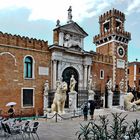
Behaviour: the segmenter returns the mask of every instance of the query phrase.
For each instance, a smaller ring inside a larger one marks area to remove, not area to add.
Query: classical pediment
[[[85,37],[89,35],[75,22],[73,22],[68,24],[67,24],[59,27],[60,31],[65,32],[67,32],[79,35]]]

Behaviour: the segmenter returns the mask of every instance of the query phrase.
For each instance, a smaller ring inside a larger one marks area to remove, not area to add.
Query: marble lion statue
[[[65,113],[64,110],[65,102],[66,98],[67,84],[66,82],[60,82],[57,86],[57,87],[54,98],[53,102],[51,106],[51,110],[53,113],[57,113],[56,112],[60,114],[64,114]]]
[[[72,46],[79,46],[80,48],[80,42],[78,40],[74,40],[69,34],[66,34],[65,37],[65,41],[64,46],[70,48]]]
[[[134,95],[130,92],[128,93],[124,96],[124,107],[128,110],[129,110],[133,107],[136,108],[137,106],[135,102],[131,102],[134,97]]]

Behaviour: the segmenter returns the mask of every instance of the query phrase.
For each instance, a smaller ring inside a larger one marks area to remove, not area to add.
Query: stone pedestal
[[[112,108],[113,98],[113,92],[111,90],[108,94],[108,108]]]
[[[121,109],[124,109],[124,93],[122,91],[120,94],[120,105]]]
[[[48,96],[44,95],[44,106],[43,104],[44,116],[46,114],[48,105]]]
[[[94,100],[94,98],[95,92],[92,90],[88,90],[88,100]]]
[[[68,93],[69,95],[69,108],[72,112],[73,111],[77,109],[77,92],[76,91],[73,91]]]

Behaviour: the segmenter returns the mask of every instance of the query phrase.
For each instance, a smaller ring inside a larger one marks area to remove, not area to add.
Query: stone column
[[[84,87],[86,90],[87,84],[87,65],[85,65],[84,68]]]
[[[48,105],[48,96],[46,95],[44,95],[44,108],[43,106],[44,113],[44,117],[47,111]]]
[[[56,89],[56,75],[57,69],[56,71],[57,67],[57,61],[55,60],[53,60],[53,89]]]
[[[59,60],[58,63],[57,67],[58,65],[58,73],[57,71],[58,75],[58,79],[60,80],[61,79],[62,81],[61,69],[62,69],[61,64],[62,66],[62,61]]]
[[[89,64],[88,71],[88,79],[91,75],[91,66]]]

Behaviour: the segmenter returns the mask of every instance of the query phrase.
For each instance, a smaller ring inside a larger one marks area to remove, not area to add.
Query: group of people
[[[96,102],[93,100],[87,100],[89,101],[85,103],[83,109],[84,120],[87,121],[88,119],[88,111],[90,115],[90,120],[93,120],[94,118],[94,111],[96,107]]]

